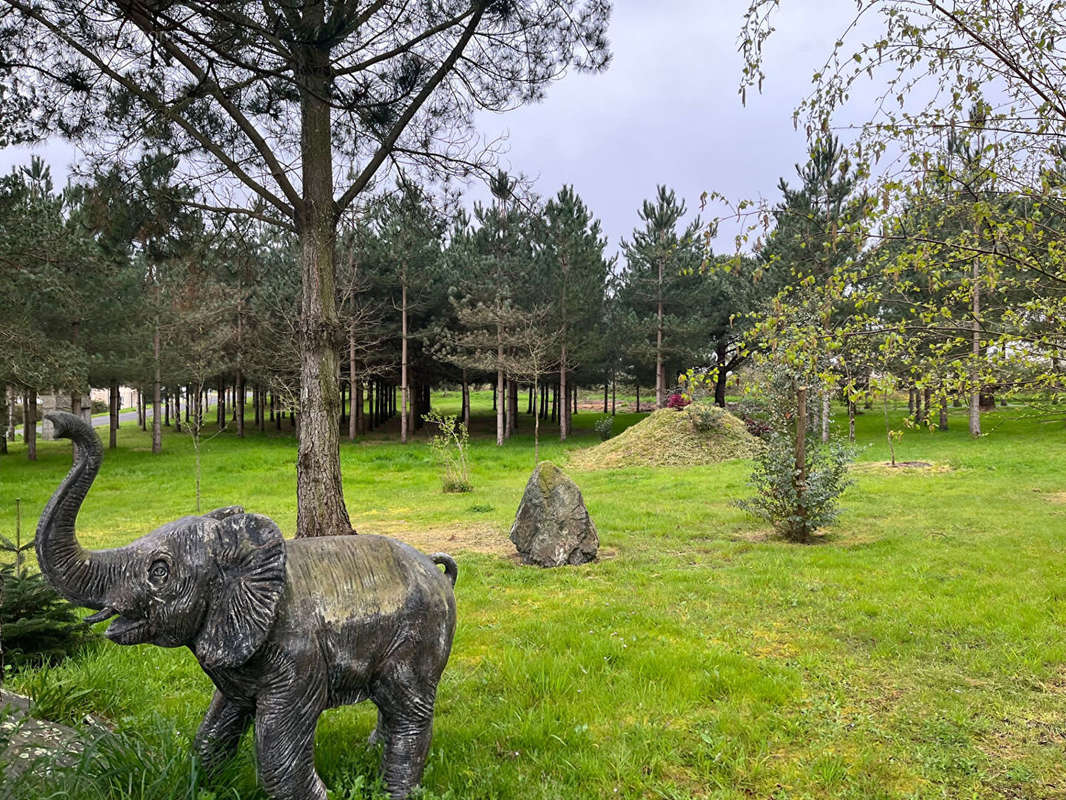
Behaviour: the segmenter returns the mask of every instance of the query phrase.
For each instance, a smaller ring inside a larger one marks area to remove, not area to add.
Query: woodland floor
[[[1017,798],[1066,800],[1066,499],[1066,424],[1016,406],[987,413],[984,438],[970,440],[964,416],[952,416],[950,432],[908,431],[897,447],[896,459],[933,466],[890,469],[882,416],[871,411],[858,419],[860,457],[841,517],[820,545],[782,543],[732,504],[746,495],[750,462],[740,460],[699,467],[647,467],[573,472],[599,530],[605,559],[585,566],[544,571],[515,564],[506,536],[533,462],[530,420],[523,415],[521,435],[497,449],[491,437],[491,395],[479,394],[471,453],[473,493],[441,494],[438,469],[424,438],[402,447],[391,428],[341,448],[347,505],[356,529],[404,538],[424,550],[448,550],[457,556],[459,623],[451,661],[440,688],[434,743],[425,777],[426,799],[555,800],[559,798],[863,798]],[[258,799],[248,740],[232,767],[207,794],[187,752],[212,688],[188,651],[101,644],[51,670],[11,676],[10,688],[39,697],[39,713],[62,722],[95,712],[118,731],[71,775],[60,769],[41,785],[0,784],[0,797]],[[192,449],[188,436],[168,433],[162,456],[151,455],[149,435],[126,425],[78,519],[85,546],[118,546],[173,518],[194,512]],[[275,518],[286,532],[295,527],[295,439],[287,431],[238,439],[229,431],[203,444],[203,508],[239,503]],[[316,760],[336,798],[375,798],[376,753],[363,744],[375,721],[367,704],[326,712],[319,725]],[[23,536],[71,463],[68,443],[42,443],[40,461],[28,464],[19,445],[0,461],[0,532],[13,539],[16,497],[23,498]],[[546,428],[540,456],[566,464],[568,451],[599,442],[591,428],[598,413],[581,411],[576,436],[562,445]],[[437,407],[455,410],[458,395],[434,397]],[[614,431],[641,418],[626,414]]]

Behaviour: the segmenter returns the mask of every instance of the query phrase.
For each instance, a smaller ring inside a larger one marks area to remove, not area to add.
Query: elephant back
[[[411,547],[392,538],[365,534],[352,536],[317,537],[286,541],[287,605],[296,613],[313,615],[327,625],[334,628],[367,619],[382,621],[407,615],[454,617],[454,598],[449,579],[428,557]]]

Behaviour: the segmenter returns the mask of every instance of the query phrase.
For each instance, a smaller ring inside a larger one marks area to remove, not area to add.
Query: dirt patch
[[[712,464],[731,459],[752,457],[759,452],[762,443],[749,433],[741,420],[722,409],[701,403],[691,405],[679,411],[667,408],[655,412],[637,424],[630,427],[617,436],[595,447],[572,453],[570,464],[579,469],[608,469],[632,466],[678,466]]]
[[[582,412],[604,413],[602,401],[598,402],[579,402],[577,408]],[[615,403],[614,408],[615,413],[637,413],[636,404],[632,402],[622,402],[620,401]],[[654,403],[650,403],[646,400],[642,400],[640,412],[649,412],[654,411]]]
[[[1018,764],[1024,764],[1032,752],[1046,748],[1060,750],[1066,742],[1066,727],[1061,719],[1003,719],[997,729],[977,741],[977,746],[998,768],[998,773],[992,777],[992,785],[995,789],[997,796],[1022,800],[1039,797],[1048,800],[1066,800],[1066,779],[1059,777],[1036,785],[1031,781],[1020,782],[1009,778],[1009,767]]]
[[[1060,492],[1049,494],[1048,497],[1049,502],[1055,504],[1066,505],[1066,491]]]
[[[897,461],[895,465],[890,462],[858,462],[852,465],[851,469],[859,473],[870,472],[885,474],[897,472],[924,472],[934,474],[946,473],[953,471],[949,465],[923,461]]]
[[[439,528],[411,529],[403,521],[387,522],[376,520],[370,525],[356,525],[360,533],[390,536],[408,544],[425,553],[446,552],[453,554],[459,552],[475,552],[507,557],[515,553],[515,547],[508,537],[508,532],[486,524],[457,523],[451,526]]]
[[[772,541],[780,536],[772,529],[757,529],[755,530],[741,530],[730,533],[727,537],[730,541],[738,541],[754,543],[760,543]]]
[[[1048,693],[1060,695],[1066,695],[1066,667],[1062,667],[1058,671],[1049,681],[1040,683],[1041,690]]]

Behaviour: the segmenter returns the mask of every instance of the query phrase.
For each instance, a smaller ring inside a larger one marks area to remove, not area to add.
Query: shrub
[[[437,432],[431,440],[430,444],[441,463],[444,470],[441,477],[443,491],[447,493],[461,493],[473,491],[469,475],[469,466],[467,460],[467,452],[469,437],[466,425],[454,415],[443,416],[437,412],[431,411],[422,417],[426,422],[436,426]]]
[[[94,638],[92,630],[76,614],[73,606],[58,594],[40,573],[31,573],[25,569],[16,569],[15,565],[0,567],[0,578],[3,584],[3,595],[0,601],[0,630],[3,636],[4,657],[7,664],[15,668],[57,663]]]
[[[674,393],[669,396],[665,407],[679,410],[689,405],[691,401],[683,395],[679,393]]]
[[[847,472],[853,457],[851,449],[839,443],[807,447],[805,480],[796,480],[794,439],[777,431],[771,431],[767,438],[767,446],[758,457],[749,483],[756,489],[756,496],[737,502],[738,506],[773,525],[776,532],[790,541],[807,542],[816,530],[831,523],[838,517],[838,498],[851,483]]]
[[[614,417],[607,415],[602,415],[594,424],[594,429],[599,435],[603,442],[611,438],[614,421]]]
[[[817,418],[812,400],[818,393],[809,391],[802,377],[781,370],[763,373],[761,387],[766,404],[769,431],[765,438],[768,445],[757,458],[750,481],[756,492],[756,496],[736,503],[743,509],[772,524],[776,532],[790,541],[807,542],[816,530],[832,522],[838,514],[837,500],[851,482],[848,477],[848,468],[853,457],[852,448],[835,442],[824,444],[815,433],[813,423]],[[804,435],[801,446],[798,434],[802,428]]]
[[[690,405],[687,412],[695,429],[702,433],[707,433],[721,429],[726,411],[710,402],[697,402]]]

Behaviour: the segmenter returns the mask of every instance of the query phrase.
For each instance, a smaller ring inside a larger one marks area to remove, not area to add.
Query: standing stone
[[[583,564],[595,559],[599,542],[596,528],[589,516],[579,489],[571,479],[550,461],[544,461],[537,466],[527,484],[510,535],[524,563],[548,567]]]

